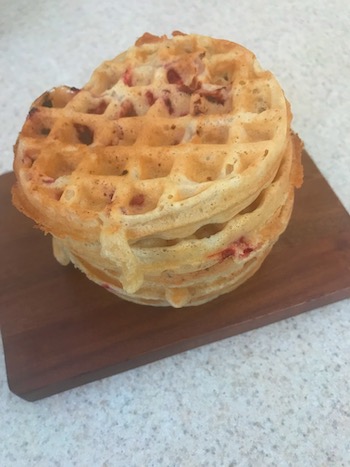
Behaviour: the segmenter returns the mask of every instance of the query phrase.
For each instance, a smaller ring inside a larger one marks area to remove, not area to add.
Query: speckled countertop
[[[345,466],[350,466],[350,301],[346,300],[266,327],[185,353],[33,403],[24,402],[10,392],[7,385],[2,346],[0,352],[0,466],[48,467],[53,466],[137,466],[248,466]],[[275,72],[292,104],[295,128],[304,139],[306,147],[347,209],[350,210],[350,51],[350,6],[347,0],[322,1],[306,0],[248,0],[244,2],[188,1],[176,0],[172,2],[123,0],[48,1],[0,0],[0,98],[1,118],[0,147],[0,174],[11,169],[13,143],[33,99],[47,89],[63,83],[79,87],[102,60],[112,57],[127,47],[146,30],[160,35],[176,29],[230,39],[243,44],[255,52],[263,66]]]

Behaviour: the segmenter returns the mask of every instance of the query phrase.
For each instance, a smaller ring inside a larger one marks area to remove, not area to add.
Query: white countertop
[[[197,349],[33,403],[25,402],[10,392],[7,385],[2,346],[0,352],[0,466],[65,466],[136,466],[245,466],[350,466],[350,299],[260,329]],[[96,1],[0,0],[0,107],[2,112],[0,139],[0,174],[10,170],[12,163],[12,147],[32,101],[45,90],[61,83],[80,87],[100,62],[121,52],[145,31],[170,34],[175,29],[220,37],[241,43],[255,52],[262,65],[275,73],[291,102],[294,115],[294,128],[304,140],[307,149],[347,209],[350,210],[350,6],[347,0],[322,1],[308,0],[248,0],[244,2],[188,1]]]

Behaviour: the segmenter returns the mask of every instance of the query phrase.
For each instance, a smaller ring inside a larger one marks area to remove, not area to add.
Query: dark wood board
[[[203,306],[180,309],[147,307],[125,302],[92,283],[72,267],[62,267],[52,258],[50,238],[33,227],[33,223],[15,210],[11,205],[10,188],[14,180],[13,172],[0,177],[0,247],[1,257],[0,280],[0,321],[9,387],[16,394],[24,399],[32,401],[211,342],[253,329],[350,296],[350,217],[308,155],[304,153],[305,180],[302,189],[297,192],[294,212],[289,226],[257,274],[238,289]]]

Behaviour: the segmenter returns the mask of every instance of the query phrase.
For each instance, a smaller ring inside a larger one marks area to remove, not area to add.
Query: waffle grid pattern
[[[118,278],[118,294],[133,294],[141,288],[147,274],[160,275],[166,270],[166,258],[177,248],[176,261],[172,263],[177,275],[186,270],[184,251],[199,251],[195,244],[208,243],[201,254],[191,256],[195,271],[207,268],[210,248],[214,252],[245,237],[252,229],[236,228],[236,238],[226,234],[244,215],[248,218],[264,204],[262,193],[279,191],[279,203],[272,202],[273,210],[265,208],[256,231],[261,230],[291,196],[290,185],[299,184],[291,175],[296,152],[290,132],[291,114],[282,90],[271,73],[261,69],[253,54],[237,44],[201,36],[177,34],[171,39],[146,35],[126,52],[96,69],[88,83],[81,89],[64,86],[47,91],[33,103],[16,145],[14,165],[18,180],[14,193],[14,203],[56,238],[56,256],[66,255],[82,269],[99,258],[108,263],[108,267],[101,265],[98,269]],[[218,262],[214,253],[208,263]]]

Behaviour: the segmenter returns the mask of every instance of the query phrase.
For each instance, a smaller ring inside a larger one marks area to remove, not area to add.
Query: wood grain
[[[302,189],[298,191],[292,219],[288,228],[256,275],[237,290],[203,306],[180,309],[147,307],[125,302],[89,281],[73,267],[62,267],[52,257],[50,239],[33,227],[33,223],[15,210],[10,202],[10,188],[14,181],[13,172],[0,177],[0,198],[1,202],[0,233],[1,266],[0,275],[0,321],[9,387],[18,396],[31,401],[38,399],[211,342],[253,329],[350,296],[350,217],[328,185],[309,156],[304,152],[305,181]]]

